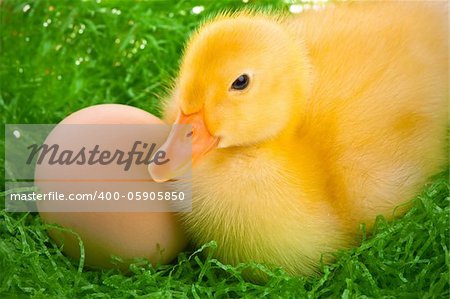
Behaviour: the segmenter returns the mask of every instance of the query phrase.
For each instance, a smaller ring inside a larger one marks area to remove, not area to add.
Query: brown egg
[[[58,208],[57,204],[67,204],[44,201],[38,202],[38,209],[43,220],[48,223],[55,223],[78,233],[84,243],[85,255],[85,263],[91,266],[112,267],[111,256],[118,256],[126,262],[118,267],[125,269],[133,258],[146,258],[153,263],[169,263],[186,246],[187,240],[178,220],[178,216],[167,207],[166,212],[141,211],[140,207],[148,208],[148,206],[136,206],[137,211],[119,212],[120,208],[131,208],[128,205],[137,203],[121,200],[122,207],[112,206],[112,210],[102,202],[79,202],[70,211],[89,206],[97,212],[62,212],[48,212],[54,207]],[[123,178],[123,165],[49,165],[44,163],[36,167],[35,177],[36,185],[44,192],[56,191],[67,194],[72,193],[92,192],[109,188],[121,190],[125,197],[129,191],[133,198],[135,191],[144,190],[155,192],[167,192],[174,191],[166,184],[152,183],[147,171],[147,165],[132,167],[126,175],[131,183],[116,182],[117,178]],[[73,113],[56,126],[45,142],[72,146],[81,144],[91,146],[93,141],[84,130],[68,135],[66,130],[62,130],[66,124],[102,124],[141,125],[164,124],[158,118],[142,110],[129,106],[113,104],[107,104],[89,107]],[[79,240],[72,233],[52,228],[48,233],[59,244],[64,244],[63,251],[68,255],[75,258],[80,258]],[[110,132],[107,136],[96,138],[113,151],[116,148],[126,148],[125,140],[142,138],[131,130],[125,130],[126,133]],[[151,131],[149,138],[159,146],[164,140],[169,130],[159,132]],[[166,202],[157,202],[156,210],[164,210]],[[106,183],[97,178],[107,178]]]

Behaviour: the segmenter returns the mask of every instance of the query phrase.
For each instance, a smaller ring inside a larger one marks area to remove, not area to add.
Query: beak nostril
[[[194,132],[192,131],[190,131],[186,136],[186,137],[190,137],[193,136]]]

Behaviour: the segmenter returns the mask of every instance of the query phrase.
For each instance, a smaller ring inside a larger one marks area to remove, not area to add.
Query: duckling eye
[[[242,74],[232,83],[231,88],[231,89],[238,90],[244,90],[248,85],[250,80],[248,75],[244,74]]]

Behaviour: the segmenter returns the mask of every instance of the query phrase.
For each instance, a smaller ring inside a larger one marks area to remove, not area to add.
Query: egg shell
[[[187,239],[179,222],[178,215],[172,212],[43,212],[46,202],[38,202],[38,208],[42,219],[47,223],[55,223],[72,230],[79,235],[84,245],[86,265],[97,267],[110,267],[117,266],[125,270],[133,258],[146,258],[154,264],[159,263],[165,264],[173,260],[176,256],[187,245]],[[161,120],[147,112],[134,107],[116,104],[102,104],[77,111],[66,118],[59,124],[164,124]],[[66,255],[79,259],[80,255],[79,239],[72,233],[58,229],[49,229],[49,234],[59,245],[63,244],[63,250]],[[50,170],[44,165],[37,165],[35,175],[38,187],[40,177],[44,177]],[[46,183],[41,186],[41,191],[51,191],[61,188],[61,184],[53,186]],[[152,191],[171,191],[166,184],[152,185]],[[64,192],[78,192],[72,185],[66,184]],[[117,264],[111,260],[111,256],[119,257],[125,262]],[[156,136],[156,143],[162,144],[164,136]],[[56,170],[62,174],[67,171],[67,165]],[[82,136],[72,136],[76,139],[82,140]],[[101,164],[96,171],[102,173]],[[122,140],[112,140],[119,144]],[[139,184],[149,184],[144,181]],[[131,176],[137,176],[131,172]]]

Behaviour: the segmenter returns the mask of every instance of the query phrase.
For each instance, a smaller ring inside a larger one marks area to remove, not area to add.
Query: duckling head
[[[191,163],[196,164],[209,152],[214,149],[253,145],[273,139],[287,131],[301,120],[308,87],[308,63],[301,41],[294,39],[277,20],[267,16],[240,14],[241,15],[222,16],[203,26],[191,39],[185,51],[173,95],[179,109],[175,125],[187,124],[191,126],[174,126],[166,142],[161,148],[169,158],[169,162],[162,166],[149,166],[149,172],[156,181],[164,181],[180,175],[190,167]],[[192,142],[192,153],[181,148],[189,147]]]

